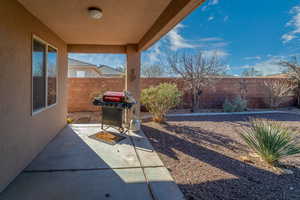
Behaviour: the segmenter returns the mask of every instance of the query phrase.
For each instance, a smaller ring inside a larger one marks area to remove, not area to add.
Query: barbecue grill
[[[136,101],[128,91],[120,92],[115,92],[109,91],[104,93],[102,97],[96,97],[92,103],[96,106],[101,106],[102,108],[102,116],[101,127],[103,131],[106,128],[110,127],[118,129],[120,133],[125,133],[123,125],[125,112],[132,108],[133,105],[136,104]],[[106,125],[106,127],[103,126]]]

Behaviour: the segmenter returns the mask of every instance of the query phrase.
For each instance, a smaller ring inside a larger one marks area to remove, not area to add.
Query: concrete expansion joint
[[[148,188],[150,195],[153,200],[155,200],[158,198],[155,198],[155,196],[150,185],[149,180],[144,169],[145,169],[145,166],[143,166],[141,159],[137,151],[137,149],[132,137],[129,134],[129,137],[134,148],[134,150],[137,156],[138,161],[141,167],[143,175],[147,184],[147,188]]]
[[[123,169],[141,169],[154,168],[165,167],[162,165],[156,165],[154,166],[146,166],[128,167],[123,167],[105,168],[97,168],[79,169],[60,169],[42,170],[24,170],[23,173],[45,173],[60,172],[64,172],[69,171],[67,172],[84,171],[89,171],[106,170],[110,170],[114,169],[118,170]]]

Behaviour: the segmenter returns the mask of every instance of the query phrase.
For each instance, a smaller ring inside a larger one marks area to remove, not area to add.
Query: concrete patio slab
[[[140,165],[133,146],[129,138],[128,137],[115,145],[111,145],[89,138],[89,136],[94,134],[101,130],[99,126],[84,127],[78,126],[67,127],[52,141],[48,145],[26,169],[26,171],[43,171],[75,169],[100,169],[117,168],[140,167]]]
[[[158,156],[154,149],[143,132],[142,130],[137,133],[131,132],[129,134],[135,146],[137,154],[138,154],[142,167],[162,166],[164,166],[161,160]]]
[[[169,172],[165,167],[158,167],[154,168],[145,168],[144,171],[151,189],[152,195],[153,195],[155,200],[185,200],[185,199],[182,193],[177,185],[174,181]]]
[[[25,170],[0,194],[0,200],[16,200],[20,199],[25,200],[39,199],[48,200],[80,200],[84,199],[91,200],[100,200],[104,199],[117,200],[180,200],[184,199],[182,194],[150,143],[142,131],[138,133],[128,132],[127,138],[115,145],[110,145],[96,140],[89,137],[101,130],[99,124],[94,124],[90,125],[76,125],[68,126],[57,135]]]
[[[110,200],[152,200],[145,180],[141,169],[125,169],[113,170],[108,170],[70,171],[46,173],[45,172],[23,173],[2,193],[0,195],[0,200],[54,200],[101,200],[105,199]]]

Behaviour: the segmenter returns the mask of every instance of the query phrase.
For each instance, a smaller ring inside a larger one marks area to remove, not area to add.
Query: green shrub
[[[288,128],[284,127],[279,123],[271,120],[261,119],[254,119],[250,121],[250,128],[244,129],[240,134],[242,138],[250,148],[258,154],[263,160],[272,165],[276,164],[280,159],[289,156],[300,153],[300,147],[295,138],[295,134]]]
[[[231,101],[227,99],[225,101],[223,105],[223,108],[224,112],[241,112],[246,110],[247,108],[247,100],[243,99],[239,96],[238,96],[232,101]]]
[[[166,113],[172,108],[176,106],[180,103],[182,94],[181,93],[178,89],[175,84],[165,83],[163,83],[155,87],[152,87],[142,90],[141,97],[141,102],[153,116],[153,120],[160,123],[164,122]]]
[[[223,104],[223,111],[226,112],[234,112],[235,108],[235,107],[232,103],[232,102],[227,99],[226,99],[224,103]]]
[[[247,100],[243,99],[239,96],[235,98],[233,103],[234,103],[235,106],[236,104],[236,112],[239,112],[247,110]]]

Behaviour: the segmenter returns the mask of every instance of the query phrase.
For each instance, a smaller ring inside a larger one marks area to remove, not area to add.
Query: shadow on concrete
[[[100,157],[95,147],[91,148],[91,144],[89,144],[70,127],[66,127],[61,133],[54,138],[36,158],[0,195],[0,200],[31,200],[35,199],[52,200],[56,199],[61,200],[80,200],[84,199],[95,200],[101,199],[122,200],[126,199],[139,200],[152,200],[150,190],[142,170],[139,166],[133,167],[122,167],[116,170]],[[128,139],[118,146],[127,145],[132,145]],[[117,156],[117,152],[113,152],[113,156]],[[166,183],[174,184],[175,183],[166,181]],[[115,151],[119,150],[116,147]],[[90,133],[93,134],[95,130]]]

